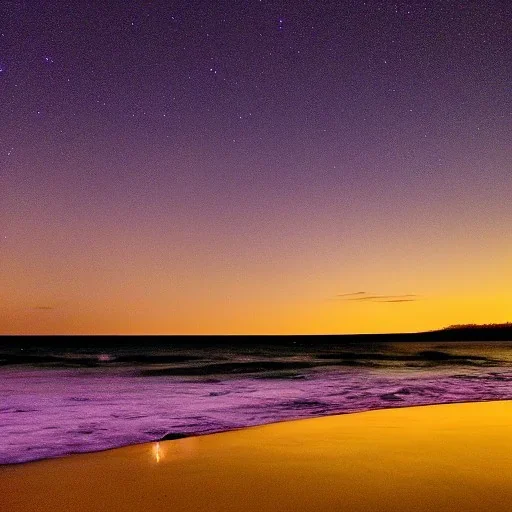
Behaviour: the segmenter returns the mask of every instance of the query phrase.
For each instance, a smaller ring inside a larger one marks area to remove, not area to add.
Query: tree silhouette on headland
[[[506,323],[500,323],[478,324],[456,324],[448,326],[441,330],[453,330],[476,329],[512,329],[512,322],[508,322]]]

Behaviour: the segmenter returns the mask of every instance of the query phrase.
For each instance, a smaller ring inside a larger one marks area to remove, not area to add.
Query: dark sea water
[[[512,398],[512,342],[478,343],[451,343],[399,343],[305,347],[287,347],[259,346],[248,349],[232,348],[156,348],[112,350],[9,350],[0,355],[0,464],[17,463],[81,452],[95,451],[169,437],[217,432],[278,421],[384,408],[467,401],[477,401]]]

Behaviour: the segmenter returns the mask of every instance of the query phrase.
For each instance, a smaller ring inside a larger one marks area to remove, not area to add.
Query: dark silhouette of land
[[[117,347],[135,347],[139,349],[159,347],[168,348],[224,347],[229,346],[237,347],[242,345],[273,347],[307,347],[312,348],[324,346],[349,345],[366,345],[376,343],[415,342],[487,342],[512,341],[512,322],[503,324],[467,325],[454,325],[438,330],[410,333],[356,334],[289,335],[186,335],[110,335],[106,336],[92,335],[80,335],[70,336],[64,335],[48,336],[26,335],[5,335],[0,338],[0,348],[16,349],[29,348],[89,348],[102,347],[115,349]]]

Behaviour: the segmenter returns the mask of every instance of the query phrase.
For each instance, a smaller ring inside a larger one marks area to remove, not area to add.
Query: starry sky
[[[2,0],[0,10],[0,333],[344,333],[416,331],[460,323],[506,322],[512,320],[512,3],[505,1],[224,1],[80,1]]]

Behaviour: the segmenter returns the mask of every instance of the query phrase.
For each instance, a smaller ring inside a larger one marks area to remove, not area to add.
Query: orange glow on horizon
[[[319,215],[300,231],[280,238],[272,228],[255,233],[247,240],[207,231],[205,226],[192,240],[182,225],[173,243],[144,227],[123,228],[121,223],[82,227],[83,239],[94,239],[93,246],[67,237],[69,229],[64,224],[61,231],[48,233],[42,221],[35,235],[19,240],[8,240],[3,247],[2,284],[0,291],[0,334],[292,334],[412,332],[442,328],[451,324],[502,323],[512,321],[511,266],[512,249],[508,238],[495,233],[486,221],[480,230],[489,233],[469,238],[464,230],[453,230],[434,240],[434,228],[426,225],[418,232],[403,225],[401,234],[397,225],[385,236],[385,226],[357,224],[352,237],[337,231],[330,220]],[[339,295],[361,292],[371,296],[414,296],[413,300],[391,302],[343,300]],[[292,227],[276,226],[283,231]]]

